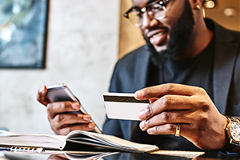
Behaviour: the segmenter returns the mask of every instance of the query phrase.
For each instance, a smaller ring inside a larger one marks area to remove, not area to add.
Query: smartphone
[[[48,85],[47,88],[47,95],[51,102],[54,102],[69,101],[77,102],[81,104],[79,100],[76,98],[69,88],[65,83],[59,83],[61,84]],[[87,114],[86,110],[84,109],[82,105],[81,105],[80,110],[76,112],[71,112],[74,113],[83,113]],[[96,126],[94,130],[94,131],[98,133],[101,133],[101,131],[97,125]],[[92,122],[96,123],[92,120]]]

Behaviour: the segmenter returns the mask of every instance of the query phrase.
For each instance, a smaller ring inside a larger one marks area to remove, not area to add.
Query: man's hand
[[[46,86],[42,86],[39,90],[37,96],[37,100],[41,103],[47,107],[48,119],[50,123],[52,130],[57,134],[63,135],[67,135],[70,131],[77,130],[91,131],[95,128],[95,124],[93,122],[89,122],[91,121],[91,116],[87,114],[83,114],[71,113],[68,112],[79,111],[80,107],[81,107],[79,103],[77,102],[57,102],[51,103],[51,102],[46,95],[47,91],[47,90]]]
[[[177,125],[180,124],[180,135],[183,136],[194,144],[198,147],[205,150],[212,149],[219,149],[223,147],[227,144],[227,139],[225,133],[225,127],[227,122],[226,117],[219,113],[219,112],[210,98],[204,89],[185,85],[175,84],[165,84],[161,85],[145,88],[135,93],[135,98],[141,100],[145,99],[149,99],[150,105],[139,112],[139,117],[142,121],[140,124],[140,128],[144,131],[146,131],[150,134],[154,135],[161,134],[175,134],[176,132]]]

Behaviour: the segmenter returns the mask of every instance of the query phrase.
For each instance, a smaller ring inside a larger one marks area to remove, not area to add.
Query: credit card
[[[138,114],[141,110],[149,105],[149,101],[147,100],[136,100],[133,93],[116,93],[104,92],[103,95],[104,102],[108,118],[113,119],[133,120],[140,121],[139,117],[138,119]]]

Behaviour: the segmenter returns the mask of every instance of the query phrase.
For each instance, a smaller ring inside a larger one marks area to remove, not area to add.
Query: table
[[[0,152],[0,160],[17,160],[15,159],[22,160],[65,160],[69,159],[64,152],[59,152],[50,153],[36,154],[37,153],[28,154],[23,152],[13,153],[15,152]],[[117,153],[101,158],[98,159],[103,160],[191,160],[188,158],[179,157],[162,155],[150,154],[145,154],[127,153]],[[199,157],[192,159],[195,160],[225,160],[223,159],[232,160],[240,160],[240,157],[228,157],[220,155],[221,154],[215,155],[208,155],[206,154]],[[6,156],[4,156],[4,153],[5,153]]]

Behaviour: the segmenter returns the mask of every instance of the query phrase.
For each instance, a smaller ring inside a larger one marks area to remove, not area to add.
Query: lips
[[[160,29],[162,30],[157,30],[151,31],[146,35],[149,37],[150,41],[153,45],[158,45],[158,46],[162,44],[164,44],[165,41],[167,37],[167,30],[165,29]]]

